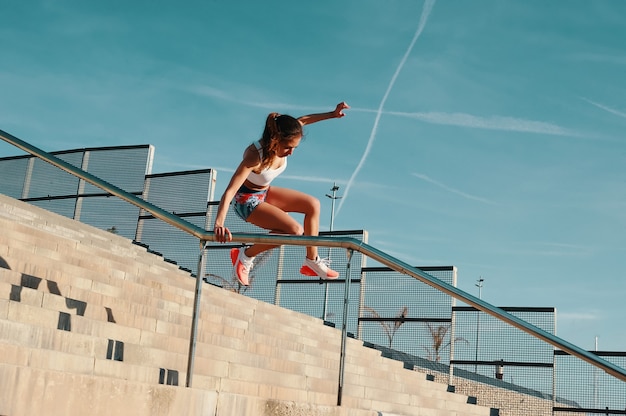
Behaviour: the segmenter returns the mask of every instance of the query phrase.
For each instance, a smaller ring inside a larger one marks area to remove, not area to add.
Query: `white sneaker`
[[[253,267],[253,262],[255,257],[249,257],[244,254],[246,246],[240,248],[235,248],[231,249],[230,254],[231,260],[233,264],[234,268],[233,272],[240,284],[244,286],[249,286],[249,274]]]
[[[300,273],[307,276],[318,277],[325,280],[331,280],[336,279],[339,275],[339,273],[329,268],[330,260],[328,259],[323,259],[318,256],[315,260],[311,260],[306,258],[300,270]]]

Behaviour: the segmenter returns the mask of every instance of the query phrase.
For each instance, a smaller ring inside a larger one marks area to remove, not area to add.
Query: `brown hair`
[[[263,152],[263,156],[259,170],[263,170],[271,165],[276,155],[277,148],[280,142],[290,140],[297,137],[302,136],[303,132],[302,125],[296,118],[288,115],[282,115],[278,113],[270,113],[266,120],[265,127],[260,142]]]

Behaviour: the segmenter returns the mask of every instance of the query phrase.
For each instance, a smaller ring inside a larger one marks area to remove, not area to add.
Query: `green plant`
[[[371,315],[371,317],[378,319],[382,319],[377,322],[381,325],[387,337],[389,342],[388,347],[391,348],[392,347],[393,339],[396,333],[404,322],[408,315],[408,307],[406,306],[402,307],[392,322],[387,321],[383,320],[375,309],[366,306],[364,308],[367,313]]]
[[[450,327],[449,325],[443,325],[433,326],[427,322],[426,325],[431,338],[431,346],[425,348],[428,354],[428,360],[439,362],[441,358],[440,353],[451,346],[452,342],[462,342],[468,343],[468,341],[461,337],[455,337],[454,340],[445,341]]]

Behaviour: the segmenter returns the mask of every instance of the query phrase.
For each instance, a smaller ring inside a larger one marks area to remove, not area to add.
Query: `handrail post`
[[[186,387],[192,387],[192,383],[196,346],[198,323],[200,313],[201,295],[204,269],[205,269],[206,252],[205,248],[206,240],[200,240],[200,250],[196,275],[196,281],[194,299],[194,305],[193,310],[189,344],[188,359],[186,378]]]
[[[340,361],[339,372],[337,405],[341,407],[344,381],[345,365],[346,352],[347,334],[348,305],[349,307],[350,280],[351,282],[350,273],[350,266],[354,249],[350,248],[348,250],[345,281],[343,314],[342,325],[342,333],[341,344]]]

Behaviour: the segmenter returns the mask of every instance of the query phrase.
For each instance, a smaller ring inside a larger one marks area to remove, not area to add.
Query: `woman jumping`
[[[291,116],[271,112],[267,117],[265,126],[261,139],[248,146],[244,151],[243,159],[237,168],[221,198],[214,226],[215,240],[222,243],[232,240],[231,232],[224,224],[229,205],[234,198],[234,210],[239,217],[248,222],[277,234],[317,236],[319,232],[320,202],[317,198],[295,190],[270,186],[271,181],[286,169],[287,159],[299,145],[303,134],[303,126],[320,121],[344,116],[343,110],[350,108],[345,102],[340,102],[333,111],[302,116],[297,119]],[[276,246],[274,245],[256,244],[248,247],[232,248],[230,255],[238,281],[245,286],[249,286],[249,276],[255,256]],[[322,279],[337,279],[338,273],[328,267],[328,260],[319,258],[316,246],[308,246],[306,250],[306,257],[300,271],[301,275],[316,276]],[[291,212],[304,214],[304,222],[303,226],[290,216]]]

